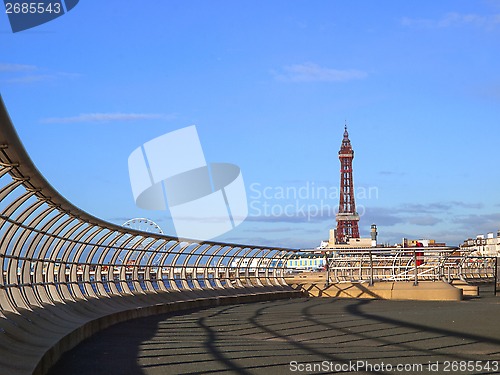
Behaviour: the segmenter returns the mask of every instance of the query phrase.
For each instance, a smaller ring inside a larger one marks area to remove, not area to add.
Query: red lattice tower
[[[353,176],[352,163],[354,156],[354,152],[351,146],[347,129],[347,125],[345,128],[342,144],[339,153],[339,158],[341,166],[340,171],[340,195],[339,210],[336,216],[337,225],[336,234],[336,243],[346,243],[349,238],[359,238],[359,227],[358,229],[359,216],[356,211],[354,191]]]

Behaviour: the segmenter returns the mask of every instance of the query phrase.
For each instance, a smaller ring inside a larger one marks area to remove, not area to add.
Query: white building
[[[492,232],[487,234],[486,237],[483,235],[479,235],[474,239],[470,238],[464,241],[464,243],[460,245],[460,249],[464,252],[468,252],[472,255],[483,256],[500,256],[500,229],[495,236]]]
[[[286,265],[286,269],[305,270],[319,270],[324,268],[325,264],[325,259],[324,255],[320,254],[310,253],[305,253],[307,254],[301,253],[303,254],[295,254],[288,259]]]

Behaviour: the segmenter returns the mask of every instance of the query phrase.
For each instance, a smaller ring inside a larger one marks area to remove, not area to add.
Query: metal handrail
[[[496,257],[476,257],[469,255],[455,255],[458,248],[454,247],[409,247],[405,248],[399,247],[389,248],[348,249],[328,249],[328,269],[335,282],[368,282],[371,286],[376,281],[413,281],[414,285],[423,280],[445,280],[450,282],[456,279],[468,279],[475,278],[472,274],[466,274],[467,270],[474,270],[476,277],[492,278],[496,268]]]

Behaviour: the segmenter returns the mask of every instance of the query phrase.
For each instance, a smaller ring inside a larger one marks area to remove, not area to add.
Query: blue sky
[[[500,1],[475,1],[405,2],[397,1],[151,1],[82,1],[70,13],[36,28],[13,34],[5,14],[0,15],[0,91],[23,143],[40,171],[68,200],[97,217],[119,224],[137,216],[153,219],[168,233],[174,232],[168,211],[145,211],[134,206],[126,161],[132,151],[153,138],[195,123],[207,161],[232,163],[240,166],[247,190],[249,217],[240,226],[217,239],[225,241],[295,247],[316,247],[335,224],[334,210],[338,204],[339,166],[338,153],[346,121],[355,153],[354,173],[362,236],[368,235],[370,224],[377,223],[381,242],[398,242],[403,237],[430,238],[456,245],[468,237],[500,229],[498,125],[500,117]]]

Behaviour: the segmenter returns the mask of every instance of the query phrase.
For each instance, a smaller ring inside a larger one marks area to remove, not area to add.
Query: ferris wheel
[[[160,226],[153,221],[149,219],[145,218],[134,218],[125,222],[122,226],[128,228],[145,232],[157,234],[163,234],[163,232]]]
[[[123,227],[148,233],[157,234],[164,234],[160,226],[153,221],[149,219],[145,218],[134,218],[129,220],[122,224]],[[146,239],[137,247],[137,251],[140,252],[146,246],[154,239]],[[120,242],[123,243],[127,241],[131,236],[129,234],[122,238]],[[149,259],[149,254],[145,255],[145,260]],[[132,241],[127,243],[130,245],[136,241],[132,240]],[[154,260],[153,264],[157,263],[158,259]],[[133,254],[132,259],[138,255]],[[118,259],[122,262],[121,258]]]

